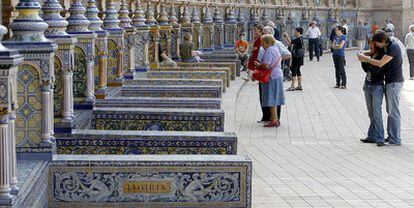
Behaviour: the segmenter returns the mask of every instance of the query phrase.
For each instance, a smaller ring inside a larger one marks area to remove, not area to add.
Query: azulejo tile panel
[[[134,97],[111,97],[104,100],[97,100],[95,103],[95,107],[112,107],[135,108],[140,107],[163,108],[183,108],[206,109],[221,109],[221,99],[215,98],[179,98],[145,97],[140,98]]]
[[[251,164],[250,160],[241,156],[225,156],[215,157],[211,155],[207,157],[203,156],[195,156],[165,155],[153,157],[147,156],[117,156],[117,159],[109,156],[96,156],[85,159],[79,159],[83,156],[63,156],[57,156],[50,165],[49,184],[51,188],[49,200],[51,206],[56,207],[68,206],[73,207],[96,207],[101,206],[134,207],[154,206],[165,207],[251,207]],[[64,159],[69,157],[73,159]]]
[[[42,107],[41,100],[40,75],[38,69],[31,65],[23,64],[18,69],[17,81],[18,89],[18,104],[19,106],[16,113],[16,131],[17,143],[16,141],[18,147],[37,147],[41,140],[41,117]]]
[[[160,131],[224,131],[224,112],[221,110],[173,109],[168,110],[164,109],[151,109],[147,110],[141,109],[126,109],[106,108],[101,110],[94,110],[91,117],[91,128],[98,130],[124,130],[147,131],[155,130]]]
[[[86,89],[87,77],[86,72],[87,68],[86,63],[86,56],[85,52],[82,48],[78,47],[75,47],[75,63],[73,73],[73,96],[78,99],[86,97]]]
[[[151,79],[172,79],[170,78],[179,79],[217,79],[221,80],[223,84],[224,89],[227,85],[227,80],[226,73],[224,72],[215,72],[197,71],[187,72],[167,71],[150,71],[148,72],[147,73],[147,77]]]
[[[120,92],[114,95],[116,97],[163,97],[170,98],[175,97],[208,98],[221,98],[222,94],[220,93],[222,92],[221,87],[199,86],[192,87],[190,86],[186,87],[172,86],[138,86],[134,87],[127,87],[123,88]]]
[[[199,71],[205,71],[209,72],[209,71],[213,72],[217,71],[221,71],[226,73],[226,79],[227,87],[229,87],[230,86],[231,76],[230,68],[226,67],[177,67],[173,68],[169,67],[165,67],[161,68],[151,69],[153,71],[175,71],[180,72]]]
[[[54,92],[54,110],[55,118],[61,117],[62,116],[63,106],[63,101],[64,97],[63,90],[63,78],[62,74],[63,74],[61,61],[60,60],[56,55],[54,61],[55,67],[54,65],[55,73]]]
[[[108,71],[107,72],[108,74],[107,79],[108,77],[108,82],[110,82],[116,79],[117,63],[118,54],[117,49],[117,44],[115,41],[108,39],[108,63],[107,67]]]
[[[200,135],[189,132],[171,134],[164,132],[153,132],[149,134],[145,132],[130,132],[126,134],[110,131],[89,130],[85,131],[79,130],[69,135],[58,135],[56,139],[57,154],[114,154],[118,155],[133,154],[137,155],[148,154],[216,154],[222,155],[231,154],[236,154],[237,146],[237,138],[234,134],[216,133],[207,133]]]
[[[228,67],[230,68],[231,78],[233,80],[235,80],[236,76],[236,67],[237,67],[236,63],[232,62],[227,63],[215,62],[194,62],[190,63],[186,62],[177,62],[177,65],[181,67]]]

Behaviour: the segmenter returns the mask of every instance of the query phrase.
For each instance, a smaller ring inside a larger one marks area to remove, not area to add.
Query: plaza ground
[[[327,54],[322,57],[320,62],[306,62],[302,70],[304,81],[304,91],[286,92],[286,104],[282,109],[281,128],[264,128],[256,122],[261,116],[257,82],[248,82],[238,79],[225,95],[223,105],[226,112],[226,131],[236,131],[239,140],[238,153],[249,155],[253,162],[253,207],[262,208],[297,207],[414,207],[414,81],[406,80],[402,93],[401,101],[403,146],[397,147],[380,147],[370,144],[363,144],[358,141],[365,136],[369,123],[362,89],[364,74],[356,57],[356,51],[349,51],[347,55],[347,65],[348,85],[346,90],[334,89],[334,70],[331,55]],[[408,67],[405,59],[405,78],[408,78]],[[383,104],[384,123],[386,121],[385,103]],[[286,90],[290,83],[285,83]]]

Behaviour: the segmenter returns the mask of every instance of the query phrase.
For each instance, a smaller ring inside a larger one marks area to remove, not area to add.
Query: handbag
[[[300,38],[302,44],[302,48],[295,50],[294,48],[292,51],[292,57],[297,58],[303,58],[305,54],[305,52],[303,48],[303,40],[304,39]]]
[[[267,67],[265,67],[265,64],[261,64],[254,70],[253,71],[252,78],[260,82],[261,83],[267,83],[270,81],[272,69],[280,60],[280,56],[279,58],[274,64]]]

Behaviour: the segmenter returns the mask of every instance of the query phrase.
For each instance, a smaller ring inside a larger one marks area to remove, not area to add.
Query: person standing
[[[246,71],[247,69],[247,64],[248,56],[247,52],[248,48],[248,43],[245,39],[245,35],[242,33],[240,34],[239,35],[239,39],[236,43],[236,47],[235,49],[240,61],[241,61],[241,66],[244,68],[241,70]]]
[[[261,92],[263,99],[262,103],[261,103],[263,107],[270,107],[271,116],[271,120],[263,127],[276,127],[280,126],[280,122],[276,112],[276,106],[280,106],[285,104],[285,100],[283,86],[283,74],[281,68],[281,61],[282,59],[277,46],[275,46],[276,40],[271,34],[262,36],[262,45],[265,50],[262,58],[260,62],[255,62],[256,67],[263,69],[267,68],[271,70],[271,74],[270,81],[261,85]]]
[[[349,28],[348,23],[346,19],[343,19],[342,22],[343,31],[343,35],[346,35],[347,36],[349,32]]]
[[[359,140],[364,143],[375,143],[379,146],[383,146],[385,144],[384,131],[382,112],[382,103],[384,95],[384,74],[382,69],[378,67],[362,61],[361,65],[366,74],[364,83],[363,88],[370,124],[368,130],[366,139]],[[381,60],[385,53],[384,49],[377,47],[373,41],[369,41],[370,51],[365,54],[368,55],[373,59],[377,60]]]
[[[355,27],[354,34],[355,32],[354,36],[357,42],[359,52],[361,53],[363,52],[365,48],[365,44],[368,37],[367,29],[364,26],[361,20],[359,20],[358,23],[359,24]]]
[[[275,43],[274,45],[278,48],[282,61],[286,61],[291,59],[291,53],[285,45],[280,41],[278,41],[275,37]],[[262,33],[264,35],[275,35],[271,33],[273,32],[273,31],[271,27],[269,26],[267,26],[263,28]],[[277,117],[280,118],[281,116],[281,106],[279,105],[277,106],[276,107],[277,113]],[[270,108],[268,107],[262,107],[264,108],[268,108],[268,110],[264,110],[263,113],[268,113],[268,115],[264,117],[269,117],[270,119]],[[259,54],[259,60],[263,59],[262,58]]]
[[[358,58],[361,62],[365,62],[377,67],[381,67],[384,72],[385,82],[385,88],[386,108],[388,116],[387,121],[387,129],[388,137],[384,140],[390,145],[401,145],[401,124],[400,101],[400,96],[404,81],[402,65],[403,65],[403,61],[402,52],[399,45],[389,37],[387,33],[383,31],[378,31],[373,35],[372,40],[376,46],[384,49],[385,53],[381,60],[375,60],[368,56],[363,54],[359,54]]]
[[[310,26],[307,32],[309,43],[309,57],[311,62],[313,59],[314,52],[315,54],[318,62],[320,58],[319,45],[319,38],[321,35],[320,29],[317,26],[315,21],[310,22]]]
[[[344,35],[345,29],[341,26],[337,26],[336,29],[336,36],[334,41],[331,46],[334,50],[333,55],[333,60],[335,68],[336,84],[334,88],[346,89],[347,80],[346,76],[345,67],[345,54],[346,40],[346,36]]]
[[[410,28],[410,32],[408,33],[407,34],[405,38],[405,45],[409,62],[410,72],[410,80],[414,80],[414,25],[411,25]]]
[[[291,41],[289,40],[291,46],[292,56],[292,67],[291,65],[292,80],[291,87],[286,90],[288,91],[303,90],[302,81],[302,75],[300,69],[301,67],[304,63],[304,51],[303,38],[302,36],[303,32],[303,28],[299,28],[301,27],[295,29],[295,36],[296,38]]]

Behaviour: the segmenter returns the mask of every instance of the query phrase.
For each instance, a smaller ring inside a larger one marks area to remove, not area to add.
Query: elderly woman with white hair
[[[267,124],[263,127],[276,127],[280,126],[280,121],[277,115],[276,110],[276,106],[280,106],[285,104],[285,100],[283,86],[283,74],[281,68],[281,61],[282,59],[278,49],[275,45],[276,41],[274,37],[270,33],[261,37],[262,42],[262,46],[265,50],[263,56],[259,62],[255,62],[255,65],[260,69],[267,68],[271,70],[270,82],[261,84],[262,103],[261,103],[263,107],[270,107],[271,117],[271,121]]]
[[[410,80],[414,80],[414,25],[411,25],[409,29],[410,30],[407,34],[405,38],[405,45],[409,62],[410,70]]]

